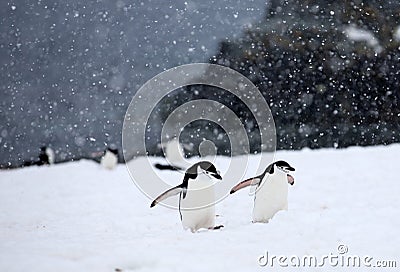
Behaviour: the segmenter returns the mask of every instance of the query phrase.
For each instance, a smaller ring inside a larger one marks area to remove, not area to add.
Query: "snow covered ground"
[[[284,159],[296,168],[295,177],[295,186],[289,188],[289,211],[278,213],[269,224],[251,224],[252,199],[246,190],[240,191],[217,204],[217,223],[225,225],[223,229],[216,231],[203,231],[194,234],[183,230],[177,211],[160,206],[149,209],[150,200],[139,191],[130,178],[125,166],[121,165],[114,171],[104,170],[95,162],[83,161],[45,167],[34,167],[0,172],[0,271],[114,271],[118,268],[124,271],[264,271],[271,270],[271,262],[262,268],[258,263],[259,257],[267,251],[269,255],[299,256],[314,255],[320,262],[324,255],[332,254],[342,256],[352,255],[372,257],[372,266],[378,260],[395,260],[400,267],[399,250],[400,243],[399,231],[400,183],[397,174],[400,151],[400,144],[364,148],[356,147],[341,150],[327,149],[323,150],[281,151],[276,154],[277,159]],[[180,183],[180,173],[161,173],[170,179],[171,184]],[[142,171],[143,158],[131,162],[137,171]],[[286,271],[295,270],[287,259],[288,267],[280,268],[275,258],[274,267]],[[337,248],[341,245],[348,249],[348,253],[340,255]],[[360,270],[355,268],[335,267],[341,271]],[[333,270],[327,262],[322,270]],[[300,267],[304,271],[309,271],[309,267]],[[163,161],[160,157],[153,161]],[[222,161],[228,158],[217,158]],[[146,179],[146,171],[142,172]]]

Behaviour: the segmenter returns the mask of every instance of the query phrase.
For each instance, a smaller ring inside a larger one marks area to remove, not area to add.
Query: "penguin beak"
[[[286,168],[288,169],[287,170],[291,171],[295,171],[295,168],[294,168],[290,166]]]
[[[222,180],[222,178],[220,174],[218,173],[212,173],[214,174],[210,174],[215,178],[221,180]]]

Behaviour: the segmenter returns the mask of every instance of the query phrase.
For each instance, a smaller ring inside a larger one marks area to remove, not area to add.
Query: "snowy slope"
[[[123,164],[114,171],[108,171],[91,161],[83,161],[40,168],[36,167],[0,172],[0,271],[113,271],[117,268],[128,271],[265,271],[271,267],[260,267],[257,263],[258,257],[267,250],[271,254],[286,256],[312,254],[318,257],[332,253],[336,255],[339,244],[347,245],[350,254],[363,256],[368,255],[377,260],[397,260],[397,267],[400,263],[398,251],[400,242],[398,233],[400,222],[398,209],[400,205],[400,184],[396,173],[400,151],[400,144],[384,147],[352,148],[341,150],[295,151],[277,151],[277,159],[285,159],[296,167],[294,187],[289,188],[289,211],[278,213],[269,224],[251,224],[252,199],[244,189],[217,204],[218,222],[226,227],[218,231],[203,231],[195,234],[183,231],[177,211],[160,206],[150,209],[150,201],[135,187]],[[165,173],[174,185],[180,177],[178,173]],[[144,159],[139,159],[131,162],[139,172]],[[284,271],[295,270],[289,266]],[[329,265],[323,270],[332,270]],[[161,157],[152,160],[162,161]],[[301,267],[304,272],[310,269]],[[222,161],[228,158],[217,158]],[[350,268],[340,268],[344,271]]]

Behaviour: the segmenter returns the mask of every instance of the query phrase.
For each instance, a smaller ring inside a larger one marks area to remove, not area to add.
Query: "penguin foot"
[[[224,225],[217,225],[219,226],[211,227],[210,226],[209,230],[216,230],[220,229],[224,227]]]

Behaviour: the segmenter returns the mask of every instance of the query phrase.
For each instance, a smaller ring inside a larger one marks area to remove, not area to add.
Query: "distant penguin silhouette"
[[[105,168],[111,170],[115,168],[118,162],[118,150],[119,149],[115,148],[108,147],[105,151],[103,156],[101,158],[100,164]]]
[[[165,155],[167,160],[169,164],[162,164],[158,163],[154,165],[157,169],[162,170],[173,170],[171,171],[184,170],[186,166],[187,168],[187,164],[184,159],[185,158],[184,145],[181,144],[178,139],[175,138],[171,140],[165,145]]]
[[[46,146],[42,146],[40,150],[38,162],[36,164],[40,166],[43,165],[48,165],[53,164],[55,160],[55,156],[54,152],[51,148]]]

